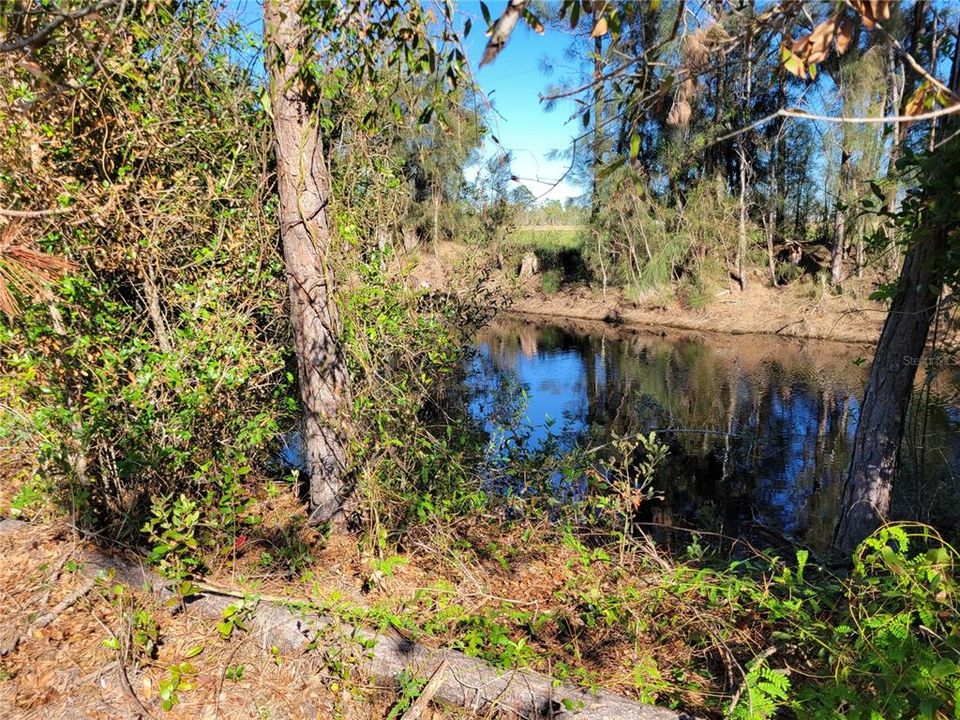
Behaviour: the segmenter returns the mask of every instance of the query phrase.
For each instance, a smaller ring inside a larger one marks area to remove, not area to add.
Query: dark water
[[[654,522],[715,531],[734,536],[766,528],[821,548],[828,543],[835,523],[844,473],[849,459],[867,373],[869,348],[839,344],[755,336],[662,334],[654,330],[616,331],[601,325],[563,327],[510,320],[484,330],[477,339],[478,353],[469,370],[468,385],[476,394],[470,410],[497,442],[507,425],[520,419],[530,431],[523,441],[533,445],[553,436],[559,449],[580,443],[602,441],[612,434],[654,430],[670,449],[669,459],[656,478],[659,497],[646,510]],[[911,431],[903,449],[903,473],[895,498],[895,511],[903,517],[919,517],[940,523],[949,533],[960,515],[960,404],[957,372],[940,372],[925,411],[911,413]],[[498,451],[510,452],[506,443]]]

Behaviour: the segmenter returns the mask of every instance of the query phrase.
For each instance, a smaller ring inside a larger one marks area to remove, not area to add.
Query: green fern
[[[728,716],[736,720],[766,720],[774,716],[778,708],[785,705],[789,700],[790,680],[784,671],[774,670],[767,665],[763,657],[753,663],[744,680],[744,689],[736,704],[731,703],[732,707],[728,710]]]

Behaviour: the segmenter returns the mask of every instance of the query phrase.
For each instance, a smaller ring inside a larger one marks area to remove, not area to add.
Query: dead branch
[[[0,208],[0,216],[24,219],[28,219],[54,216],[71,212],[72,208],[57,208],[38,210],[20,210]]]
[[[435,696],[442,684],[449,666],[446,660],[443,660],[434,672],[416,700],[411,705],[402,716],[400,720],[419,720],[422,716],[427,706]]]
[[[63,24],[68,21],[76,21],[116,5],[120,0],[101,0],[101,2],[73,11],[51,10],[50,14],[54,15],[53,19],[30,36],[19,38],[0,44],[0,53],[4,53],[26,49],[41,43],[52,33]]]

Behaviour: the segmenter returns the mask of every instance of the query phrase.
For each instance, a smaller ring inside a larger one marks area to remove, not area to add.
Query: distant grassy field
[[[527,226],[518,228],[509,238],[509,242],[515,246],[552,252],[558,252],[564,250],[580,250],[582,246],[583,227],[579,226]]]

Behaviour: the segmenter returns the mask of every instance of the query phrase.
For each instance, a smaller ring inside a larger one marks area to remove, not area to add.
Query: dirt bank
[[[480,250],[453,243],[441,243],[436,254],[424,250],[410,276],[418,286],[455,291],[462,277],[486,270],[489,282],[509,299],[507,306],[511,313],[543,317],[617,322],[622,324],[739,334],[760,334],[874,344],[879,336],[886,314],[885,305],[866,299],[872,288],[867,280],[852,280],[847,283],[844,294],[837,297],[810,279],[801,279],[785,286],[771,287],[768,280],[758,274],[750,278],[745,292],[741,292],[735,283],[714,293],[702,307],[689,307],[667,293],[650,293],[638,298],[627,298],[618,289],[608,289],[605,294],[598,288],[580,285],[563,287],[551,296],[542,291],[542,277],[535,276],[522,282],[515,279],[514,267],[498,267],[497,260]]]
[[[602,321],[635,325],[740,334],[759,334],[871,344],[875,343],[881,331],[886,312],[881,305],[865,300],[842,297],[805,298],[789,288],[776,289],[755,285],[742,294],[738,289],[726,292],[704,308],[684,308],[674,299],[660,296],[637,300],[626,299],[618,290],[607,290],[606,299],[598,289],[583,287],[565,289],[551,296],[533,290],[518,297],[509,308],[513,314]]]

